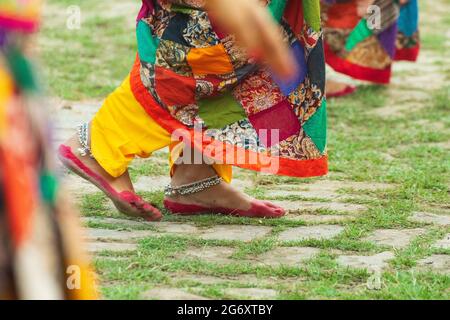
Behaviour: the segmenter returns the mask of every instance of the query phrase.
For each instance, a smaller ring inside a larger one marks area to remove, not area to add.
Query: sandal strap
[[[195,182],[175,187],[170,185],[166,186],[164,191],[165,195],[169,197],[179,195],[188,195],[198,193],[203,191],[209,188],[217,185],[221,183],[222,178],[216,175],[211,177]]]

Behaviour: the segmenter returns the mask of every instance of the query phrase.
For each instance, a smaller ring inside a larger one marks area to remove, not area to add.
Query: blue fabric
[[[272,76],[276,83],[280,88],[281,91],[286,97],[290,95],[293,91],[297,89],[299,85],[303,82],[306,76],[308,71],[308,67],[306,61],[305,55],[305,51],[303,47],[299,41],[295,41],[292,45],[292,49],[295,59],[297,63],[298,72],[297,72],[295,77],[290,79],[286,81],[285,79],[281,79],[274,74]]]
[[[169,40],[187,47],[189,47],[189,44],[183,36],[180,30],[186,30],[188,22],[190,18],[189,15],[181,13],[176,13],[170,21],[161,38],[165,40]]]
[[[325,92],[325,80],[326,76],[325,75],[326,71],[325,66],[322,62],[324,59],[324,52],[322,35],[317,44],[310,52],[308,58],[308,70],[312,70],[314,71],[309,73],[309,78],[312,85],[314,85],[322,91],[320,92]]]
[[[400,16],[398,22],[399,31],[408,37],[412,36],[418,29],[419,16],[418,0],[411,0],[405,5],[401,7]]]
[[[377,36],[379,40],[379,41],[383,47],[392,59],[395,55],[396,49],[396,41],[398,30],[398,26],[394,23],[388,28],[379,34]]]

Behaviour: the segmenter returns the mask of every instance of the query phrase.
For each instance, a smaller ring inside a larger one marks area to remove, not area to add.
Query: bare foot
[[[81,146],[78,139],[77,135],[74,135],[65,143],[60,147],[59,154],[59,158],[66,167],[78,175],[97,186],[101,190],[111,199],[118,210],[126,215],[134,217],[141,217],[151,221],[156,220],[160,220],[162,216],[158,210],[138,196],[135,193],[128,171],[119,177],[115,178],[108,174],[99,164],[95,159],[88,156],[78,156],[78,150]]]
[[[193,214],[209,211],[240,216],[259,217],[267,217],[271,218],[284,216],[285,210],[267,201],[258,201],[245,194],[240,192],[227,183],[222,181],[220,184],[209,188],[201,192],[188,195],[178,195],[171,197],[166,197],[165,205],[170,211],[187,214]],[[187,184],[217,175],[211,166],[205,164],[197,165],[187,165],[183,164],[176,167],[172,182],[172,186],[178,186]]]
[[[352,93],[356,90],[356,87],[344,83],[326,79],[326,96],[330,98],[333,97],[339,97],[351,94]]]

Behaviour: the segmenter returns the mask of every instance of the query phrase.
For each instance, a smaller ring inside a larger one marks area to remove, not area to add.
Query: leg
[[[101,165],[96,161],[94,157],[76,155],[77,159],[78,159],[91,170],[97,174],[109,184],[118,192],[126,191],[135,192],[127,169],[124,173],[117,177],[111,175],[103,169]],[[79,138],[77,134],[75,134],[68,140],[63,144],[72,150],[75,155],[76,151],[84,147],[79,143]]]
[[[356,91],[356,87],[351,85],[347,85],[347,84],[327,79],[326,84],[326,96],[329,98],[337,97],[341,97],[349,95],[355,92]]]
[[[114,177],[107,173],[93,157],[77,155],[74,151],[82,148],[77,135],[73,135],[64,145],[60,146],[59,153],[59,158],[66,167],[78,175],[97,186],[101,190],[111,199],[118,210],[127,215],[134,217],[141,217],[150,221],[162,219],[161,213],[155,208],[134,193],[134,189],[127,171],[118,177]]]
[[[142,217],[151,220],[159,220],[162,216],[158,210],[135,194],[127,169],[129,164],[135,156],[146,157],[150,156],[152,152],[170,144],[170,135],[153,120],[148,115],[135,99],[130,87],[129,78],[127,78],[119,88],[107,98],[104,104],[90,124],[90,130],[84,130],[88,132],[81,135],[84,146],[82,146],[79,137],[75,135],[59,148],[59,156],[63,163],[71,170],[100,188],[114,203],[120,212],[131,216]],[[90,148],[93,157],[83,156],[77,151],[85,147]]]
[[[285,212],[283,209],[267,201],[258,201],[239,191],[232,187],[229,183],[231,179],[231,166],[227,165],[187,164],[181,164],[172,169],[173,173],[171,185],[175,187],[194,183],[218,175],[222,176],[222,181],[219,183],[202,191],[184,195],[178,194],[170,195],[166,196],[165,203],[166,208],[174,213],[183,214],[196,214],[204,212],[220,213],[241,216],[274,218],[283,216]]]

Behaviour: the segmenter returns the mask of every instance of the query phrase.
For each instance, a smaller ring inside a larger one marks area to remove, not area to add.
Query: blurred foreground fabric
[[[77,215],[60,189],[54,166],[50,143],[51,135],[47,121],[46,102],[40,92],[39,84],[30,57],[30,41],[39,26],[39,12],[41,1],[31,0],[0,0],[0,299],[93,299],[97,297],[89,261],[82,248],[82,236]]]

